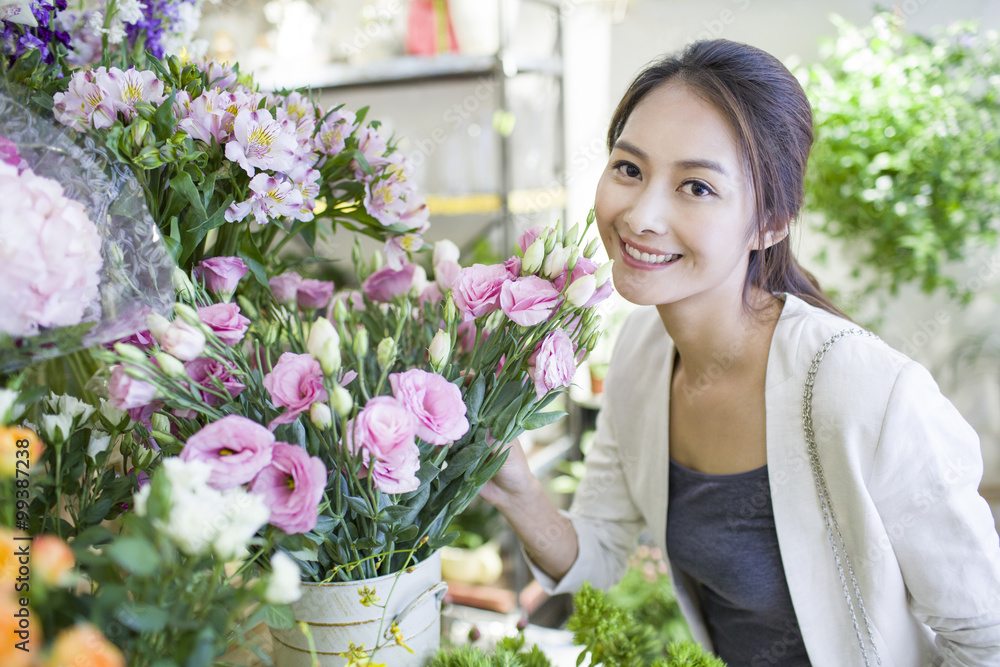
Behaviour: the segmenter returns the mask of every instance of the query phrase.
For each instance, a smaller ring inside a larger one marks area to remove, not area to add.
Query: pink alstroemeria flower
[[[139,70],[132,68],[124,71],[113,66],[105,73],[96,75],[96,81],[107,91],[116,111],[122,113],[127,120],[136,117],[136,104],[143,102],[155,105],[162,103],[165,99],[163,82],[158,79],[155,73],[149,70]]]
[[[344,150],[347,138],[356,130],[356,115],[351,112],[343,110],[337,110],[329,113],[321,124],[319,130],[314,139],[314,149],[320,153],[329,156],[333,156]]]
[[[60,92],[53,95],[53,114],[58,121],[78,131],[84,131],[89,127],[105,129],[111,126],[116,118],[115,106],[109,92],[95,81],[95,76],[104,74],[106,69],[102,67],[91,71],[77,71],[71,76],[68,88],[65,93]]]
[[[244,109],[237,112],[233,125],[233,139],[226,144],[225,157],[233,162],[237,162],[246,172],[248,176],[253,177],[255,173],[255,168],[276,171],[284,171],[291,167],[293,154],[296,147],[296,137],[285,130],[280,122],[276,121],[267,109]]]
[[[286,179],[280,180],[266,173],[260,173],[253,177],[250,183],[250,189],[254,193],[249,199],[242,202],[234,202],[225,213],[225,219],[230,222],[239,222],[252,213],[256,222],[262,225],[267,224],[269,219],[292,216],[302,205],[302,193],[297,190],[292,182]]]

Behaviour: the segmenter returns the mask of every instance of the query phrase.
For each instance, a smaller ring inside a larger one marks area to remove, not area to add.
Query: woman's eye
[[[614,169],[626,176],[630,178],[636,178],[640,176],[640,171],[636,165],[626,161],[620,161],[614,164]]]
[[[700,181],[694,180],[687,181],[682,185],[682,189],[697,197],[704,197],[715,193],[707,184]]]

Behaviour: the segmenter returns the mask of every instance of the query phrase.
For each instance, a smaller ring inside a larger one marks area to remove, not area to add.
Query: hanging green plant
[[[830,237],[845,241],[858,278],[865,267],[873,271],[862,279],[861,290],[867,294],[884,288],[894,295],[903,283],[916,282],[926,294],[943,288],[950,297],[968,303],[972,292],[957,280],[949,263],[962,258],[972,248],[995,246],[1000,222],[1000,40],[995,32],[980,31],[975,24],[956,24],[934,41],[908,32],[894,15],[881,12],[866,26],[857,27],[834,15],[838,38],[825,45],[821,62],[796,72],[813,104],[816,139],[807,174],[806,209],[821,215],[820,230]]]

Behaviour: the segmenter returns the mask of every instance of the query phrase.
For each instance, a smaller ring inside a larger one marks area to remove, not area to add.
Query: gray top
[[[684,467],[670,460],[666,545],[670,559],[675,568],[695,581],[702,610],[717,655],[732,667],[778,665],[797,667],[810,665],[788,590],[776,535],[766,466],[743,473],[720,475],[701,473]]]

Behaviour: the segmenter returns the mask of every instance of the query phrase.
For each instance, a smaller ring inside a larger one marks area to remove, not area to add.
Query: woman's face
[[[629,116],[598,185],[595,205],[598,228],[610,258],[614,260],[613,275],[616,289],[626,299],[640,305],[662,305],[698,298],[732,300],[734,293],[741,296],[750,253],[757,236],[749,233],[753,214],[753,200],[732,129],[715,108],[682,84],[666,83],[647,94]]]

